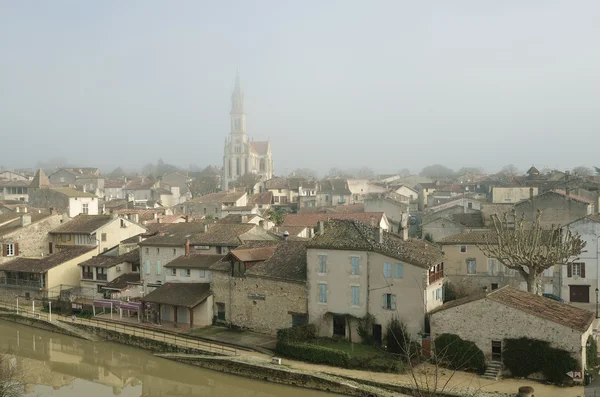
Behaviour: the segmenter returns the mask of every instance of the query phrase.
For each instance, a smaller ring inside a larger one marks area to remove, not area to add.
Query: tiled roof
[[[307,266],[306,255],[307,242],[303,241],[290,241],[279,243],[274,252],[268,259],[253,266],[245,274],[249,276],[266,277],[294,281],[306,281]]]
[[[201,269],[209,269],[211,265],[222,260],[226,256],[222,255],[202,254],[192,254],[187,256],[183,255],[175,259],[164,266],[166,268],[178,268]]]
[[[299,209],[299,214],[320,213],[360,213],[364,212],[364,204],[351,204],[347,205],[343,205],[320,207],[304,207]]]
[[[185,223],[187,222],[173,223],[147,223],[146,226],[147,232],[143,235],[147,236],[151,236],[155,235],[160,232],[169,233],[182,233],[186,234],[193,233],[198,233],[202,232],[203,228],[204,222],[193,222]]]
[[[243,197],[247,193],[244,191],[227,190],[229,191],[224,191],[215,193],[211,193],[182,203],[184,205],[188,203],[219,203],[234,202],[238,200]]]
[[[256,217],[263,218],[256,214],[241,215],[243,214],[230,214],[218,220],[216,223],[221,224],[234,224],[247,223],[251,220],[252,220]],[[243,221],[243,217],[246,217],[246,222],[241,222]]]
[[[87,215],[79,214],[71,220],[50,231],[49,234],[90,234],[109,223],[113,220],[110,215]]]
[[[455,222],[467,227],[476,228],[480,228],[484,227],[484,222],[483,217],[481,212],[476,212],[474,213],[464,213],[454,214],[450,215],[451,219]]]
[[[330,220],[325,223],[324,234],[315,236],[308,244],[308,248],[314,248],[348,250],[359,250],[372,251],[425,268],[432,266],[442,261],[443,257],[442,251],[437,247],[422,240],[410,239],[404,240],[396,234],[382,231],[383,235],[383,243],[378,243],[376,236],[377,228],[373,228],[361,222],[353,220]]]
[[[142,300],[146,302],[177,306],[191,308],[195,307],[208,298],[211,294],[209,283],[166,283],[145,296]]]
[[[13,180],[15,181],[10,180],[0,179],[0,187],[29,187],[31,182],[27,181],[19,180]]]
[[[250,141],[249,144],[251,151],[260,155],[264,155],[268,154],[269,142],[267,141]]]
[[[155,180],[146,178],[138,178],[130,181],[123,187],[123,189],[128,190],[148,190],[152,188],[156,182]]]
[[[328,180],[321,181],[317,184],[319,193],[329,193],[335,195],[350,195],[353,193],[349,189],[347,179],[330,179]]]
[[[263,261],[267,259],[272,256],[276,249],[276,245],[265,247],[248,248],[240,247],[235,249],[231,251],[231,254],[238,259],[243,262],[250,262]]]
[[[72,260],[98,248],[95,246],[75,246],[73,247],[63,248],[58,252],[38,259],[36,258],[26,258],[20,257],[0,265],[0,271],[13,271],[31,273],[42,273],[63,263]]]
[[[154,220],[155,213],[158,216],[164,213],[164,209],[121,209],[114,211],[120,215],[128,215],[137,214],[139,222],[145,221],[149,221]]]
[[[106,188],[123,188],[126,184],[126,182],[119,180],[107,180],[109,181],[105,181],[104,186]]]
[[[593,312],[575,307],[566,303],[563,303],[534,294],[528,292],[522,291],[510,286],[506,286],[486,294],[478,294],[447,303],[432,311],[431,314],[467,303],[482,299],[487,299],[521,311],[529,315],[544,319],[567,327],[582,332],[586,332],[594,320],[595,316]]]
[[[493,241],[493,237],[495,232],[492,230],[487,231],[471,231],[447,237],[439,241],[440,244],[484,244]]]
[[[137,248],[122,255],[115,256],[105,255],[101,254],[79,264],[79,266],[90,266],[104,268],[110,268],[118,265],[122,263],[127,262],[133,264],[140,264],[139,249]]]
[[[142,282],[140,273],[136,272],[130,272],[132,273],[127,273],[120,276],[109,282],[101,288],[107,289],[118,290],[122,290],[128,287],[129,283],[140,283]]]
[[[273,195],[271,191],[266,191],[268,192],[264,192],[255,194],[248,199],[249,203],[251,203],[259,205],[267,205],[272,203],[273,201]]]
[[[52,187],[51,190],[62,194],[68,197],[96,197],[93,193],[80,191],[70,187]]]
[[[592,200],[588,199],[581,196],[571,194],[567,195],[567,193],[563,190],[559,190],[557,189],[550,192],[561,195],[564,197],[583,203],[588,204],[592,204],[595,202]]]
[[[287,214],[284,216],[282,226],[292,226],[315,227],[319,221],[325,221],[331,219],[349,219],[356,220],[369,225],[371,224],[371,218],[373,218],[374,226],[379,226],[384,214],[383,212],[363,212],[361,213],[326,213],[304,214]]]
[[[184,223],[182,222],[176,222],[186,218],[186,215],[182,215],[180,214],[178,215],[159,215],[157,219],[151,219],[147,220],[147,223]]]
[[[237,246],[243,244],[240,236],[259,226],[251,224],[214,224],[209,226],[207,232],[202,232],[202,224],[198,222],[198,229],[194,230],[187,230],[183,232],[179,232],[172,230],[147,239],[140,243],[141,246],[183,246],[188,238],[191,245],[220,246]],[[188,223],[187,225],[194,225],[194,223]],[[256,239],[260,239],[258,235]]]
[[[21,228],[21,224],[20,220],[21,216],[25,215],[29,215],[31,218],[31,225],[46,218],[52,215],[46,211],[41,213],[34,212],[24,213],[20,213],[0,214],[0,223],[5,223],[6,220],[12,220],[8,223],[4,224],[0,226],[0,237],[4,236]],[[14,217],[8,217],[9,215],[14,215]],[[7,217],[4,219],[5,214]],[[29,225],[23,226],[28,227]]]

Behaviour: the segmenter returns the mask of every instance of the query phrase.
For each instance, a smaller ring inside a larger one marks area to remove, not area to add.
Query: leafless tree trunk
[[[24,393],[24,388],[23,383],[21,380],[21,375],[16,365],[16,357],[10,355],[6,353],[0,353],[0,397],[21,397]]]
[[[501,217],[496,214],[491,215],[493,230],[486,236],[485,243],[476,245],[487,257],[496,259],[506,267],[517,271],[527,283],[528,291],[539,295],[543,293],[540,277],[544,270],[558,264],[569,264],[578,259],[586,244],[577,233],[572,233],[569,227],[564,228],[559,225],[553,225],[549,229],[544,229],[541,224],[542,211],[538,210],[537,216],[531,227],[526,227],[524,216],[518,218],[514,209],[511,215],[504,213]]]

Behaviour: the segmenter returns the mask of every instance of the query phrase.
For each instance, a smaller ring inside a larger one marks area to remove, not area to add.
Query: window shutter
[[[19,254],[19,245],[18,243],[14,243],[13,248],[14,246],[14,256],[18,256]],[[583,271],[583,266],[582,268],[582,273]]]
[[[396,310],[396,295],[391,295],[391,310]]]
[[[382,308],[384,308],[385,310],[386,306],[386,294],[383,294],[382,297]]]
[[[570,278],[572,277],[572,264],[568,264],[567,267],[567,277]]]
[[[580,272],[581,278],[585,278],[585,263],[581,263],[580,266]]]

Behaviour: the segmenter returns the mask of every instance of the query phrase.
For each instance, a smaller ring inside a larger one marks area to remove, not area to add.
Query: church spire
[[[244,114],[244,106],[243,102],[244,96],[241,87],[239,72],[240,71],[236,71],[236,75],[235,84],[234,90],[232,94],[232,105],[231,114]]]

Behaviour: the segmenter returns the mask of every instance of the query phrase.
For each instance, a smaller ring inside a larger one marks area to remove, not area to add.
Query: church
[[[246,116],[244,112],[244,96],[241,89],[239,75],[237,75],[234,90],[232,94],[232,105],[230,114],[231,126],[230,136],[225,139],[223,173],[221,183],[223,191],[229,188],[230,183],[247,174],[255,174],[260,176],[262,181],[273,178],[273,164],[270,141],[259,141],[249,140],[246,131]]]

